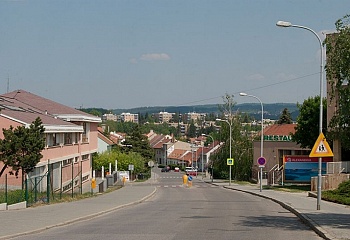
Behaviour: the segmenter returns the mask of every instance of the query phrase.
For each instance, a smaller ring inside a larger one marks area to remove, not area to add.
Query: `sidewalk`
[[[81,220],[93,218],[120,208],[141,202],[153,195],[156,191],[156,186],[130,183],[122,188],[112,192],[103,194],[99,196],[71,202],[55,204],[17,210],[0,211],[0,217],[1,221],[0,228],[0,239],[8,239],[11,237],[23,235],[27,233],[38,232],[42,230],[57,226],[63,225]]]
[[[320,210],[317,210],[317,199],[313,197],[308,197],[308,193],[305,192],[301,193],[294,193],[271,190],[262,189],[261,193],[259,185],[246,185],[232,184],[229,187],[229,183],[216,181],[212,183],[211,180],[206,180],[206,182],[226,188],[251,194],[271,200],[279,204],[296,215],[307,224],[319,235],[325,239],[340,240],[350,239],[350,206],[333,203],[321,200],[320,205]]]

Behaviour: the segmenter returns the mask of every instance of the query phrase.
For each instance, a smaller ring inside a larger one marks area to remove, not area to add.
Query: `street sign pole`
[[[266,162],[266,159],[265,158],[261,156],[261,157],[258,158],[257,163],[259,164],[260,172],[260,192],[262,192],[262,174],[263,174],[262,170],[265,166]]]
[[[332,151],[323,133],[321,131],[309,155],[309,157],[318,157],[318,173],[317,194],[317,210],[320,210],[321,199],[322,193],[322,157],[332,157],[334,156]]]

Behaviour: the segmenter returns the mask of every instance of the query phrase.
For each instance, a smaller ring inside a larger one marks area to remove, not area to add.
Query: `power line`
[[[247,92],[255,90],[257,90],[273,86],[281,84],[298,80],[315,75],[317,75],[320,73],[318,72],[316,73],[314,73],[298,77],[291,79],[286,80],[274,83],[262,86],[239,91],[239,92],[235,92],[235,94],[239,94],[240,91],[241,92]],[[192,104],[197,103],[203,102],[215,99],[222,98],[222,96],[218,96],[214,97],[198,100],[193,101],[180,104],[176,105],[179,106],[183,106]]]

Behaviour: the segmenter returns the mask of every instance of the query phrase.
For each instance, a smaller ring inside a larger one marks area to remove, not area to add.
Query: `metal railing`
[[[348,162],[343,161],[341,162],[327,162],[327,174],[335,174],[346,173],[350,173],[350,161]]]

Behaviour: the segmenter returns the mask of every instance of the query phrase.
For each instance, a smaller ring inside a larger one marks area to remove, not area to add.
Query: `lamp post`
[[[241,94],[240,92],[240,96],[243,96],[252,97],[256,99],[260,102],[261,106],[261,136],[260,157],[263,157],[263,134],[264,136],[263,125],[264,120],[263,117],[263,104],[261,100],[256,96],[247,94],[242,92]],[[263,166],[260,166],[260,193],[262,190],[262,170]]]
[[[203,169],[204,171],[203,166],[204,151],[204,142],[202,145],[202,149],[201,164],[201,170],[202,180],[203,178]]]
[[[216,119],[217,121],[226,122],[229,126],[230,133],[229,134],[230,143],[229,146],[229,158],[232,159],[232,119],[230,123],[228,120]],[[229,165],[229,185],[231,185],[231,165]]]
[[[316,37],[319,43],[320,49],[320,103],[319,124],[319,131],[320,135],[322,133],[323,123],[323,62],[324,62],[322,41],[321,40],[319,36],[315,31],[308,27],[299,25],[294,25],[289,22],[283,21],[278,21],[275,26],[282,27],[292,27],[304,29],[309,31],[313,33]],[[321,156],[318,160],[318,178],[317,199],[317,210],[320,210],[321,195],[321,191],[322,171],[322,160]]]
[[[213,152],[215,149],[215,143],[214,138],[210,135],[202,134],[202,136],[210,137],[212,139],[213,145]],[[213,181],[213,163],[212,165],[212,183]],[[207,165],[209,161],[208,160],[208,154],[207,157]]]

